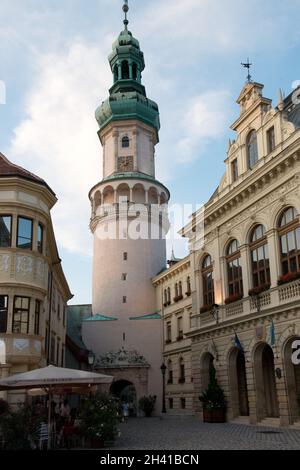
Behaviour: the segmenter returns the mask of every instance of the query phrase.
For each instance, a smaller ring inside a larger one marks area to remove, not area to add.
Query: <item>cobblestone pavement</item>
[[[288,429],[274,429],[276,428],[250,426],[235,424],[208,424],[200,422],[198,418],[194,417],[179,418],[173,417],[171,418],[150,418],[130,419],[127,424],[122,424],[120,428],[121,432],[121,436],[117,441],[114,449],[145,450],[253,450],[300,450],[300,431]]]

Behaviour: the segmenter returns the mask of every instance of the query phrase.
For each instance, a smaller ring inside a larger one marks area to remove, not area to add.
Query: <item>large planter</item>
[[[203,421],[207,423],[225,423],[226,421],[226,410],[221,408],[220,409],[216,409],[212,410],[203,409]]]

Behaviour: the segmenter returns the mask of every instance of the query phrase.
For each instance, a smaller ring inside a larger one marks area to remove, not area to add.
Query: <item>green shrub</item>
[[[85,401],[80,415],[81,421],[80,431],[85,438],[92,441],[96,440],[109,441],[114,441],[118,434],[119,410],[118,402],[111,396],[104,393],[99,393]]]
[[[151,417],[152,414],[154,410],[156,401],[156,396],[150,396],[152,395],[148,396],[145,396],[140,398],[139,403],[139,408],[144,412],[146,417]]]
[[[221,409],[226,410],[227,404],[226,400],[225,395],[222,389],[218,384],[216,377],[216,369],[212,366],[209,371],[210,379],[209,384],[207,390],[198,398],[203,404],[203,408],[207,410],[212,410]]]
[[[42,417],[37,415],[31,407],[27,405],[20,405],[16,411],[9,410],[0,417],[0,423],[2,435],[5,442],[5,448],[8,450],[29,450],[35,448],[33,443],[39,441],[41,421],[44,421]]]

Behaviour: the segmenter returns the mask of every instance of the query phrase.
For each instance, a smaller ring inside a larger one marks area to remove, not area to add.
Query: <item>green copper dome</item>
[[[120,34],[117,40],[113,43],[112,52],[109,56],[109,62],[113,75],[114,83],[109,92],[109,98],[98,107],[96,111],[96,118],[101,131],[112,121],[128,120],[137,119],[156,129],[158,140],[158,134],[160,127],[159,111],[158,106],[155,102],[147,98],[145,88],[142,83],[142,73],[145,67],[144,55],[140,48],[139,41],[133,37],[132,33],[127,28],[128,22],[127,17],[124,22],[125,28]],[[125,5],[126,13],[128,10],[126,4]]]

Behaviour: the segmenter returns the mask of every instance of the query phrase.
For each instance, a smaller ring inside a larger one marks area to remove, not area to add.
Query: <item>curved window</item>
[[[179,383],[185,383],[185,367],[183,358],[181,358],[179,362]]]
[[[207,255],[204,259],[202,265],[202,275],[203,297],[203,305],[206,306],[210,306],[214,304],[214,291],[213,270],[213,266],[212,259],[210,255]]]
[[[123,61],[122,64],[121,68],[122,72],[122,79],[124,80],[128,80],[129,78],[129,65],[127,61]]]
[[[188,276],[187,279],[187,293],[185,294],[190,295],[191,295],[191,283],[190,276]]]
[[[253,288],[262,287],[270,285],[270,272],[269,253],[266,235],[265,227],[262,225],[258,225],[251,231],[250,242],[251,259],[252,273],[252,278]]]
[[[114,70],[114,81],[115,83],[118,79],[118,65],[115,65]]]
[[[175,287],[175,298],[178,298],[178,285],[176,282]]]
[[[132,72],[133,80],[137,80],[137,64],[135,63],[133,63],[132,68]]]
[[[240,257],[239,244],[237,240],[232,240],[229,245],[226,252],[227,267],[228,283],[228,289],[229,297],[243,297],[243,287],[242,272],[242,268],[240,262]]]
[[[167,301],[169,305],[171,302],[171,291],[170,286],[167,290]]]
[[[179,285],[178,290],[179,297],[182,297],[183,296],[182,291],[182,283],[180,280],[178,287]]]
[[[247,149],[248,169],[252,169],[257,162],[258,160],[258,151],[257,136],[256,131],[252,130],[248,136],[247,141]]]
[[[122,148],[129,148],[130,144],[129,138],[130,137],[126,136],[122,138]]]
[[[164,303],[166,307],[168,300],[167,289],[165,289],[164,292]]]
[[[280,246],[281,264],[282,274],[285,275],[291,273],[300,272],[300,230],[298,214],[295,208],[291,207],[285,210],[281,216],[279,222],[279,234]]]

